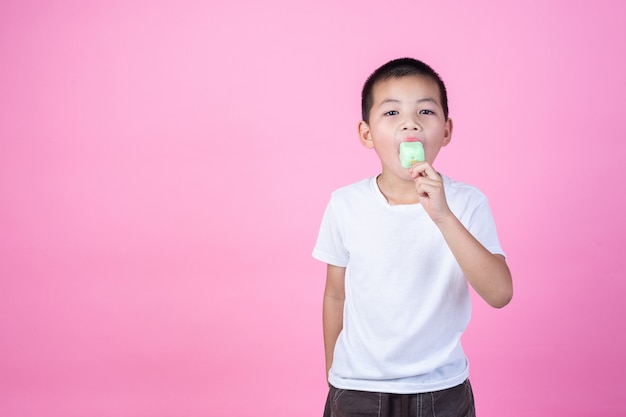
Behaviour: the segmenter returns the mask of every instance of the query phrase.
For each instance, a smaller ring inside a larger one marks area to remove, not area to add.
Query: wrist
[[[447,229],[451,227],[456,225],[459,221],[452,211],[448,210],[447,212],[433,219],[433,220],[436,225],[440,230]]]

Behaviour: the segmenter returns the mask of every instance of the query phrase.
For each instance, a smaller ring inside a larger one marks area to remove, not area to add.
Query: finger
[[[413,178],[415,179],[419,177],[424,177],[436,179],[442,179],[438,173],[431,164],[425,161],[423,161],[413,165],[411,168],[411,173]]]
[[[442,179],[436,172],[431,172],[430,176],[426,171],[426,173],[422,173],[415,178],[415,179],[417,185],[422,184],[426,184],[432,187],[443,190],[444,187]]]
[[[432,167],[433,166],[429,164],[425,166],[424,170],[421,175],[424,177],[432,179],[439,181],[441,180],[441,178],[437,171]]]
[[[422,162],[414,164],[411,168],[411,172],[410,170],[413,179],[417,179],[419,177],[423,177],[427,176],[426,171],[427,171],[430,164],[427,162]]]
[[[442,189],[436,183],[425,181],[418,181],[416,189],[420,192],[426,193],[430,195],[434,195],[440,193]]]
[[[443,183],[437,179],[433,179],[423,176],[416,179],[416,189],[418,192],[418,194],[427,195],[434,197],[438,195],[444,195],[444,190]]]

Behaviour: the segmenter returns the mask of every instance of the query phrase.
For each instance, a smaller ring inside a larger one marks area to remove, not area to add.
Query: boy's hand
[[[414,164],[410,169],[411,176],[415,181],[415,185],[418,195],[419,200],[422,205],[428,214],[435,223],[439,223],[452,213],[447,204],[443,181],[440,175],[434,169],[430,163],[424,161]]]
[[[511,300],[513,293],[511,274],[503,255],[493,254],[484,247],[455,216],[449,208],[446,199],[443,181],[441,177],[428,162],[418,162],[410,168],[411,175],[414,180],[419,200],[428,214],[438,227],[468,281],[480,296],[490,305],[496,308],[505,307]]]

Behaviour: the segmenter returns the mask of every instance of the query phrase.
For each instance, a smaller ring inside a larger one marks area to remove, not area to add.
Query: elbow
[[[490,297],[486,299],[487,303],[494,308],[500,309],[508,305],[511,301],[513,297],[513,289],[512,282],[509,274],[509,278],[507,284],[502,286],[499,290],[492,293]]]
[[[508,305],[512,299],[513,295],[512,289],[511,291],[497,295],[488,300],[487,301],[490,306],[497,309],[500,309]]]
[[[503,269],[493,281],[494,283],[498,282],[492,289],[491,296],[486,300],[491,307],[500,309],[508,305],[511,301],[513,297],[513,286],[511,273],[503,258],[502,257]]]

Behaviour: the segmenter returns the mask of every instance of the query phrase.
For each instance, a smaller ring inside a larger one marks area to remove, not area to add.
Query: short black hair
[[[440,91],[440,99],[444,114],[445,120],[448,120],[448,105],[447,92],[443,81],[439,75],[429,66],[423,62],[412,58],[399,58],[388,62],[377,69],[370,75],[363,86],[361,103],[362,107],[362,120],[369,124],[369,114],[373,105],[373,90],[375,85],[380,82],[393,78],[398,78],[406,76],[422,76],[430,78],[437,83]]]

